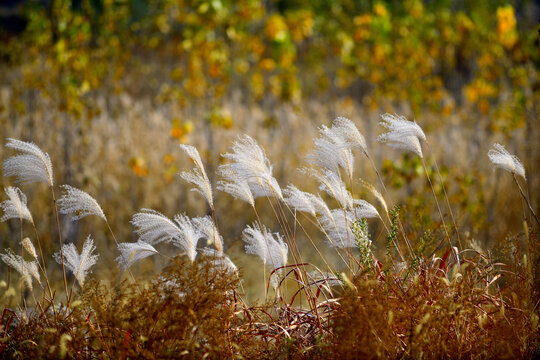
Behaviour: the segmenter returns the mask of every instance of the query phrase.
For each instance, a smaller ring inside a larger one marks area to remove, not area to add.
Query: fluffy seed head
[[[136,243],[122,243],[118,244],[118,250],[120,251],[121,255],[116,258],[116,260],[121,268],[125,270],[131,266],[135,262],[142,259],[153,255],[159,252],[151,245],[139,239]]]
[[[148,209],[141,209],[141,211],[132,216],[131,224],[135,227],[135,231],[139,238],[141,240],[149,244],[154,245],[163,242],[171,242],[175,239],[179,239],[183,236],[181,230],[176,223],[164,215],[154,210]]]
[[[9,266],[16,270],[20,275],[31,291],[33,288],[32,278],[36,279],[37,282],[41,285],[39,272],[37,264],[34,260],[29,262],[24,260],[20,255],[16,255],[8,248],[6,254],[0,254],[0,259]]]
[[[85,192],[69,185],[63,185],[61,186],[64,191],[63,195],[58,200],[59,212],[63,214],[71,215],[71,220],[75,221],[90,215],[95,215],[106,221],[107,220],[100,206],[94,198]]]
[[[218,229],[213,220],[210,216],[203,217],[193,218],[192,221],[203,237],[207,239],[208,245],[213,245],[218,254],[223,255],[223,239],[219,233]]]
[[[247,182],[249,186],[254,198],[262,196],[275,196],[281,199],[283,198],[281,190],[277,181],[272,175],[272,167],[264,152],[257,143],[256,141],[247,135],[242,135],[233,144],[231,153],[222,154],[223,157],[232,161],[232,163],[228,164],[233,174],[240,179]]]
[[[364,154],[368,155],[367,146],[364,136],[360,132],[354,123],[350,120],[346,118],[342,117],[337,117],[333,122],[331,130],[338,135],[348,144],[352,147],[360,149]]]
[[[180,248],[185,251],[189,258],[193,262],[197,254],[196,250],[197,244],[199,239],[203,237],[203,233],[201,232],[190,218],[185,215],[175,215],[174,220],[180,230],[181,237],[176,237],[171,240],[172,244]]]
[[[204,166],[200,157],[199,153],[195,147],[188,145],[181,144],[180,147],[194,162],[195,166],[192,171],[188,172],[181,172],[180,175],[183,179],[195,185],[197,187],[191,190],[197,192],[205,198],[209,205],[213,208],[213,194],[211,185],[206,173]]]
[[[217,189],[221,191],[225,192],[231,195],[235,198],[246,202],[253,207],[255,207],[254,197],[250,187],[248,181],[239,177],[233,169],[230,164],[220,165],[218,169],[218,174],[221,176],[222,180],[218,181],[217,185]]]
[[[92,254],[96,248],[90,236],[88,236],[83,245],[81,253],[79,254],[74,244],[72,243],[62,245],[65,267],[73,273],[81,288],[83,287],[87,275],[90,271],[90,268],[95,265],[99,256],[98,254]],[[57,251],[53,256],[56,261],[60,264],[62,261],[61,252]]]
[[[333,209],[330,216],[326,215],[321,215],[318,219],[323,231],[326,235],[330,246],[338,248],[344,248],[357,247],[354,234],[351,229],[352,224],[356,219],[353,212],[340,209]]]
[[[501,145],[496,143],[492,146],[494,147],[488,151],[488,156],[490,160],[493,164],[494,168],[500,168],[517,175],[523,177],[525,180],[526,178],[525,170],[523,165],[517,156],[511,154]]]
[[[5,191],[9,199],[2,202],[0,205],[4,212],[4,214],[0,220],[2,222],[13,218],[22,220],[23,219],[27,220],[33,223],[33,219],[31,214],[27,206],[27,199],[23,192],[19,188],[13,187],[7,187]]]
[[[251,228],[249,224],[242,234],[244,242],[246,243],[245,247],[246,253],[258,255],[265,265],[270,265],[274,269],[285,266],[287,264],[288,252],[288,245],[283,241],[283,237],[277,233],[275,234],[270,233],[267,228],[263,226],[262,229],[256,222]]]
[[[402,116],[387,114],[381,115],[382,120],[379,124],[386,128],[388,132],[382,134],[377,137],[377,142],[386,143],[390,146],[399,149],[410,151],[422,158],[423,156],[420,140],[426,140],[425,134],[417,123],[406,120],[406,118]]]
[[[328,170],[324,171],[319,171],[312,169],[305,168],[302,171],[310,175],[318,181],[319,185],[319,190],[323,191],[338,201],[342,208],[347,209],[353,209],[354,201],[351,194],[346,188],[345,183],[341,179],[338,174]]]
[[[348,177],[352,177],[354,166],[354,158],[348,142],[338,133],[337,133],[323,125],[319,130],[320,135],[314,142],[314,152],[306,157],[308,162],[324,170],[329,170],[337,174],[339,174],[340,167],[344,170]]]
[[[30,142],[25,142],[10,138],[5,146],[21,153],[5,160],[3,164],[3,171],[5,176],[16,176],[18,182],[23,184],[37,182],[43,182],[53,187],[53,175],[52,164],[49,155],[45,153],[36,145]]]

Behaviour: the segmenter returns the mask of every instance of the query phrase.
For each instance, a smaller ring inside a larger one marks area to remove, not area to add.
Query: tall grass
[[[57,266],[48,266],[42,251],[40,260],[30,239],[24,238],[23,220],[35,223],[22,190],[8,187],[2,221],[18,220],[20,224],[21,256],[7,249],[0,259],[20,274],[20,304],[11,302],[15,291],[5,281],[4,308],[0,324],[4,336],[0,349],[5,357],[21,354],[28,358],[130,358],[140,356],[147,358],[420,358],[453,358],[532,357],[538,347],[538,261],[537,230],[534,223],[524,222],[525,233],[510,240],[509,249],[483,249],[470,237],[463,244],[448,198],[444,193],[460,248],[454,245],[421,149],[427,138],[419,125],[404,118],[385,114],[381,124],[387,130],[377,140],[419,155],[436,203],[442,229],[427,224],[422,237],[416,236],[404,220],[414,214],[402,214],[397,207],[388,208],[385,196],[373,185],[359,179],[354,170],[356,151],[368,158],[382,186],[386,187],[362,135],[351,120],[337,117],[331,127],[321,126],[301,172],[318,185],[319,193],[304,192],[291,183],[283,191],[273,172],[271,161],[255,139],[244,134],[234,142],[230,152],[223,154],[216,189],[196,147],[181,145],[196,167],[180,174],[204,200],[209,209],[206,216],[192,217],[185,213],[166,215],[156,210],[143,208],[132,216],[135,241],[118,242],[101,206],[90,194],[65,184],[63,196],[56,200],[50,157],[35,145],[10,138],[7,146],[23,153],[4,161],[4,175],[15,176],[20,183],[45,182],[50,189],[60,243],[54,257],[61,266],[66,301],[62,301],[51,281],[61,269]],[[214,195],[217,189],[251,205],[256,221],[244,225],[240,234],[247,254],[257,255],[262,261],[262,269],[238,268],[228,255]],[[72,221],[83,221],[87,215],[95,215],[105,221],[119,253],[115,263],[102,262],[89,235],[79,251],[77,243],[64,243],[59,214],[70,216]],[[118,278],[91,279],[91,269],[115,266],[120,273],[140,266],[141,260],[159,256],[168,266],[144,277],[130,272],[131,284]],[[244,273],[261,272],[266,293],[262,303],[250,301],[242,282]],[[496,147],[497,153],[490,151],[489,157],[496,166],[526,178],[520,160]],[[358,182],[378,200],[378,206],[358,197]],[[313,245],[325,268],[318,268],[305,256]],[[377,248],[376,236],[386,237],[386,249]],[[539,219],[516,179],[533,217]],[[304,236],[310,240],[308,245],[297,240]],[[274,225],[264,224],[270,213]],[[430,238],[430,230],[443,239]],[[370,228],[377,226],[381,230],[377,235]],[[40,270],[48,285],[40,282]],[[399,244],[398,232],[406,244]],[[74,280],[68,291],[69,276]]]

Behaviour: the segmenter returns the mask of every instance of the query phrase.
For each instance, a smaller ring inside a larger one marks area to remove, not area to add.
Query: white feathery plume
[[[0,220],[2,222],[12,218],[19,219],[24,219],[29,221],[33,224],[33,219],[31,214],[27,206],[27,199],[25,195],[19,188],[15,187],[6,187],[5,191],[9,199],[4,201],[0,203],[0,207],[4,210],[4,214]]]
[[[198,241],[202,236],[203,238],[203,233],[198,229],[190,218],[185,215],[175,215],[174,220],[178,226],[180,230],[181,236],[173,238],[171,241],[172,244],[184,250],[192,263],[194,261],[197,254],[196,249]]]
[[[262,260],[264,265],[270,265],[274,269],[285,266],[287,264],[288,254],[288,245],[283,241],[283,237],[279,234],[275,232],[275,237],[264,225],[261,230],[260,226],[256,223],[254,223],[253,227],[248,226],[242,233],[243,239],[246,244],[245,247],[246,253],[258,255]]]
[[[41,285],[40,277],[37,264],[35,261],[25,261],[20,255],[16,255],[8,248],[6,254],[0,254],[1,260],[9,266],[16,270],[21,276],[28,287],[31,291],[33,289],[33,285],[32,278],[36,279],[39,284]]]
[[[198,151],[195,147],[188,145],[180,144],[180,148],[194,161],[195,167],[191,172],[181,172],[180,175],[183,179],[197,186],[191,190],[201,194],[207,201],[211,208],[213,208],[213,195],[212,188],[210,182],[208,178]]]
[[[390,146],[399,149],[410,151],[422,158],[423,156],[420,140],[425,140],[426,138],[425,134],[417,123],[406,120],[406,117],[388,114],[381,115],[383,121],[378,123],[390,131],[377,136],[377,142],[386,143]]]
[[[360,149],[365,155],[368,155],[367,145],[364,136],[360,132],[354,123],[350,120],[346,118],[342,117],[337,117],[333,122],[331,130],[342,138],[345,143],[352,147]]]
[[[231,168],[231,164],[225,164],[218,167],[218,173],[221,177],[223,179],[217,182],[217,189],[221,191],[225,192],[231,195],[236,199],[244,201],[248,203],[253,207],[255,207],[254,197],[249,185],[248,181],[237,176],[235,171]]]
[[[318,214],[323,214],[329,212],[328,206],[320,196],[319,194],[315,195],[308,192],[304,192],[295,187],[295,186],[291,184],[283,191],[286,197],[284,200],[286,204],[298,211],[306,212],[310,214],[315,217]]]
[[[121,268],[124,270],[128,269],[131,265],[137,261],[142,259],[153,255],[159,252],[151,245],[139,239],[136,243],[128,243],[126,242],[118,244],[118,250],[120,251],[121,255],[116,258],[116,260]]]
[[[517,156],[510,154],[504,147],[504,146],[497,143],[493,144],[493,148],[488,151],[488,156],[490,160],[493,164],[494,168],[500,168],[517,175],[523,177],[525,180],[526,178],[525,170],[523,165]]]
[[[208,245],[213,245],[219,254],[223,254],[223,239],[214,223],[213,219],[209,216],[194,218],[192,220],[193,223],[202,234],[203,237],[207,239]]]
[[[342,208],[347,209],[352,209],[354,204],[353,198],[338,174],[328,170],[322,171],[318,171],[314,169],[305,169],[302,171],[306,172],[316,179],[319,184],[319,190],[324,191],[339,202]]]
[[[232,149],[232,153],[226,153],[221,156],[230,160],[233,162],[228,165],[234,174],[241,179],[247,181],[254,198],[261,196],[270,196],[275,195],[281,199],[283,198],[281,190],[277,181],[272,175],[272,167],[264,152],[253,138],[247,135],[242,135],[233,144]]]
[[[62,245],[63,254],[65,267],[73,273],[81,288],[84,286],[84,282],[88,273],[91,272],[90,268],[95,265],[99,256],[98,254],[92,254],[96,248],[89,234],[83,245],[81,253],[79,254],[74,244],[72,243]],[[56,261],[60,264],[62,263],[61,252],[57,251],[53,256]]]
[[[153,245],[163,242],[171,242],[175,239],[181,239],[183,235],[181,230],[176,223],[164,215],[152,209],[141,209],[141,211],[132,216],[131,224],[136,228],[135,231],[139,237],[139,239]]]
[[[312,164],[317,166],[322,169],[326,169],[338,174],[340,166],[344,170],[348,177],[352,177],[354,166],[354,158],[349,144],[337,133],[323,125],[319,130],[320,136],[314,140],[314,151],[306,157],[307,161]]]
[[[380,215],[377,210],[373,205],[368,202],[364,200],[355,199],[354,202],[355,206],[354,209],[354,213],[356,218],[380,218]]]
[[[107,221],[105,214],[96,200],[86,192],[68,185],[62,185],[61,187],[64,191],[63,195],[58,199],[57,203],[59,207],[59,212],[62,214],[71,215],[71,221],[75,221],[90,215],[95,215]]]
[[[47,184],[51,187],[53,186],[53,173],[52,164],[49,155],[45,153],[36,145],[30,142],[26,142],[10,138],[5,146],[20,152],[21,154],[13,156],[5,160],[3,164],[3,171],[5,176],[16,176],[18,182],[23,184],[37,182],[43,182]]]
[[[26,237],[21,241],[21,244],[26,251],[35,259],[38,257],[34,246],[30,238]]]
[[[416,137],[420,140],[426,141],[426,136],[421,127],[414,121],[407,121],[406,117],[395,114],[394,115],[386,113],[381,115],[383,121],[379,123],[381,125],[391,132],[396,132],[404,136],[411,136]]]
[[[351,211],[345,211],[342,209],[335,209],[331,210],[331,216],[325,215],[319,216],[318,220],[328,238],[330,246],[338,248],[342,248],[357,247],[354,234],[351,229],[352,224],[356,219],[354,215]]]

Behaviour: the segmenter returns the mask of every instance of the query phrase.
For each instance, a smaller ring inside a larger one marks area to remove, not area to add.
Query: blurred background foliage
[[[9,1],[0,6],[0,126],[3,136],[34,141],[52,156],[58,181],[80,187],[97,197],[125,240],[129,240],[131,215],[142,207],[153,207],[170,215],[187,210],[193,216],[205,212],[201,202],[175,176],[180,169],[192,167],[177,149],[178,142],[196,144],[207,163],[210,177],[234,135],[244,131],[258,139],[268,152],[282,185],[301,178],[294,170],[311,147],[317,126],[339,115],[351,117],[366,135],[370,147],[375,147],[377,114],[396,111],[420,122],[434,145],[430,156],[442,159],[442,171],[452,203],[459,209],[461,230],[488,241],[506,238],[508,229],[522,229],[518,195],[504,190],[506,184],[490,171],[485,154],[493,141],[503,142],[525,162],[532,194],[540,194],[538,175],[539,153],[538,107],[540,95],[538,68],[540,59],[538,30],[539,6],[533,1],[433,1],[215,0],[83,0]],[[419,163],[411,157],[393,154],[390,162],[385,149],[374,150],[387,181],[398,195],[413,221],[410,232],[420,232],[437,217],[415,217],[416,210],[429,215],[434,207]],[[243,204],[231,204],[231,197],[223,196],[222,230],[234,239],[250,219]],[[45,209],[46,191],[40,196],[25,188],[37,209]],[[66,231],[77,235],[79,225],[71,224]],[[360,176],[375,183],[373,173]],[[505,216],[508,221],[496,222],[496,216]],[[3,160],[9,155],[2,147],[0,152]],[[4,187],[11,180],[2,178]]]
[[[160,101],[175,101],[181,106],[227,97],[233,90],[242,89],[244,101],[265,102],[299,102],[307,98],[327,96],[348,96],[375,110],[387,102],[408,102],[416,116],[428,109],[446,116],[465,107],[470,116],[491,115],[491,130],[510,131],[524,125],[525,114],[532,105],[538,81],[536,70],[539,61],[537,28],[538,12],[533,2],[477,1],[304,1],[300,0],[280,1],[172,1],[52,0],[25,2],[17,7],[25,25],[23,31],[16,33],[3,29],[1,55],[6,66],[23,66],[23,81],[19,81],[19,92],[31,88],[56,99],[57,107],[74,118],[93,115],[99,111],[91,102],[94,91],[125,92],[134,95],[150,94]],[[138,87],[128,80],[138,80]]]

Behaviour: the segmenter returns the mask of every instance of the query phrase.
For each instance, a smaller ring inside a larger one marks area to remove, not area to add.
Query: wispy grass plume
[[[97,201],[87,193],[69,185],[61,185],[62,189],[64,190],[64,194],[58,199],[57,203],[59,207],[59,212],[62,214],[71,215],[71,220],[75,221],[90,215],[95,215],[107,221],[106,217]]]
[[[203,237],[207,239],[207,243],[213,245],[214,247],[220,255],[223,255],[223,239],[218,230],[214,222],[210,216],[194,218],[191,220],[198,230],[199,230]]]
[[[254,198],[265,196],[276,196],[281,199],[283,196],[277,180],[272,176],[272,167],[264,152],[254,139],[247,135],[242,135],[233,144],[231,153],[226,153],[221,156],[232,161],[228,166],[233,174],[240,179],[247,182]]]
[[[196,248],[199,239],[203,237],[203,233],[199,229],[189,217],[185,215],[175,215],[174,220],[178,225],[179,230],[180,229],[180,237],[174,237],[171,241],[172,244],[180,248],[185,251],[189,258],[193,262],[197,254]]]
[[[256,223],[254,223],[252,228],[249,224],[242,234],[245,244],[246,253],[259,256],[265,265],[270,265],[275,269],[286,265],[288,257],[288,245],[283,241],[283,237],[279,233],[272,234],[263,224],[262,228]]]
[[[25,195],[19,188],[15,187],[6,187],[5,191],[9,199],[4,201],[0,203],[0,207],[4,210],[4,215],[0,219],[2,222],[13,218],[22,220],[23,219],[27,220],[33,224],[33,218],[27,206],[27,199]]]
[[[488,151],[488,156],[495,168],[500,168],[514,174],[526,179],[525,169],[518,157],[514,155],[509,153],[504,147],[504,146],[497,143],[493,144],[493,148]]]
[[[420,140],[425,140],[426,138],[424,133],[417,123],[406,120],[406,118],[402,116],[387,114],[381,115],[382,120],[379,124],[387,129],[389,131],[382,134],[377,137],[377,142],[386,143],[390,146],[398,149],[410,151],[416,154],[423,159],[423,155]]]
[[[33,288],[32,278],[36,279],[37,282],[41,285],[40,277],[36,261],[27,261],[23,259],[20,255],[15,255],[10,249],[6,249],[6,254],[0,254],[0,259],[9,266],[16,270],[19,273],[30,290],[34,289]]]
[[[218,169],[218,173],[222,178],[217,184],[217,189],[231,195],[236,199],[241,200],[248,203],[253,207],[255,207],[255,202],[254,197],[249,184],[247,180],[239,177],[231,166],[231,164],[221,165]]]
[[[88,236],[83,245],[80,255],[73,243],[65,244],[63,246],[63,255],[66,268],[71,271],[77,280],[81,288],[83,287],[87,275],[90,271],[90,268],[95,265],[99,256],[98,254],[92,254],[95,249],[94,243],[90,236]],[[60,264],[62,261],[60,252],[56,252],[54,255],[54,259]]]
[[[164,215],[152,209],[143,209],[138,213],[134,214],[130,223],[135,227],[135,231],[140,240],[152,245],[158,244],[162,242],[171,242],[175,239],[182,238],[182,232],[176,223]]]
[[[180,144],[180,148],[194,161],[195,167],[191,172],[181,172],[180,175],[183,179],[195,185],[196,186],[192,191],[198,192],[205,198],[209,205],[212,209],[214,208],[212,187],[208,178],[198,151],[195,147],[188,145]]]
[[[6,147],[13,149],[21,153],[21,154],[13,156],[5,160],[3,164],[3,171],[5,176],[17,176],[17,182],[25,184],[28,183],[43,182],[52,187],[53,185],[53,173],[52,164],[49,155],[41,150],[38,146],[30,142],[26,142],[9,138]]]
[[[131,265],[137,261],[150,256],[157,254],[158,252],[153,246],[139,239],[136,243],[121,243],[118,245],[118,249],[120,252],[122,254],[115,259],[123,270],[127,270]]]

